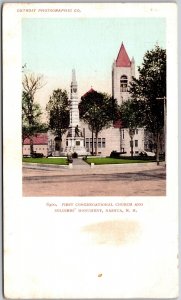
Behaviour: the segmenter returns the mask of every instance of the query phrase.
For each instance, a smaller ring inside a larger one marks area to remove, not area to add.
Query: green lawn
[[[23,162],[28,163],[33,163],[48,164],[64,165],[65,165],[69,164],[67,163],[67,159],[65,158],[23,158]]]
[[[154,162],[155,160],[134,159],[121,159],[113,158],[105,157],[107,158],[90,157],[92,158],[87,158],[87,161],[85,161],[89,164],[94,163],[95,165],[108,164],[119,164],[136,163],[145,163]],[[23,162],[28,163],[34,163],[47,164],[66,165],[68,164],[66,158],[23,158]]]
[[[105,157],[107,158],[87,158],[87,163],[91,164],[92,163],[96,164],[94,165],[107,164],[119,164],[136,163],[147,163],[156,161],[154,159],[152,160],[146,160],[140,159],[142,160],[136,159],[121,159],[113,158],[109,158]]]

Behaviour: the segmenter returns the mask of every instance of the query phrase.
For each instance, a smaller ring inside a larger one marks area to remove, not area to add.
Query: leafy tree
[[[91,91],[87,93],[83,96],[81,98],[81,102],[79,103],[79,107],[80,117],[84,122],[88,124],[89,128],[92,132],[92,154],[94,153],[93,144],[94,144],[93,139],[93,132],[95,135],[96,141],[95,154],[97,155],[98,136],[99,132],[106,128],[110,127],[113,121],[117,118],[118,118],[118,113],[119,109],[118,108],[117,101],[106,94],[97,92],[98,91],[91,90]]]
[[[23,88],[22,95],[22,142],[28,137],[30,140],[30,154],[34,153],[33,152],[33,135],[34,135],[45,130],[46,129],[46,125],[41,122],[41,116],[42,114],[40,106],[35,100],[35,94],[39,89],[43,87],[42,76],[36,76],[33,74],[29,74],[31,75],[24,74],[22,84]]]
[[[144,56],[142,65],[138,67],[139,75],[138,79],[134,78],[130,85],[131,104],[129,104],[134,110],[133,118],[135,126],[139,126],[143,127],[148,131],[153,134],[156,142],[156,150],[157,162],[159,162],[160,141],[160,137],[163,130],[164,122],[164,99],[166,99],[166,50],[162,49],[157,45],[151,50],[146,52]],[[128,113],[124,110],[122,107],[122,116]]]
[[[129,135],[131,140],[130,142],[131,152],[131,156],[133,156],[133,138],[135,133],[135,129],[137,128],[140,123],[142,119],[141,119],[142,117],[140,111],[140,106],[138,110],[138,107],[141,103],[137,101],[128,99],[127,101],[122,103],[120,110],[122,125],[123,127],[128,129]]]
[[[58,90],[54,90],[52,96],[51,95],[47,105],[46,108],[48,114],[49,124],[49,129],[51,129],[57,137],[57,138],[60,143],[60,147],[59,147],[61,150],[62,137],[63,135],[67,130],[69,126],[69,104],[67,92],[66,90],[56,89]]]

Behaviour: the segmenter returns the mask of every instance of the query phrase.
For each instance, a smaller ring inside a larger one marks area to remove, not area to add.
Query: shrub
[[[141,157],[147,157],[147,153],[145,152],[140,152],[139,155]]]
[[[111,152],[110,157],[111,158],[120,158],[120,156],[121,152],[118,152],[114,150],[114,151]]]
[[[72,155],[72,158],[78,158],[78,155],[75,151]]]
[[[43,158],[44,157],[43,153],[39,153],[33,152],[35,153],[32,153],[31,157],[34,158]]]

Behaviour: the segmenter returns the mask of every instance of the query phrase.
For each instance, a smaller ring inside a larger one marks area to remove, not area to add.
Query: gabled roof
[[[126,51],[123,43],[122,43],[117,57],[116,62],[116,67],[129,67],[131,66],[131,62],[128,55]]]
[[[120,120],[115,121],[113,123],[113,127],[116,128],[122,128],[122,121]]]
[[[86,95],[90,93],[96,92],[91,86],[91,89],[85,93],[82,97],[88,96]]]
[[[33,135],[33,144],[36,145],[47,145],[48,143],[48,137],[47,133],[42,133],[38,134],[37,133],[34,137]],[[31,139],[27,138],[25,139],[23,144],[26,145],[30,145],[30,140]]]

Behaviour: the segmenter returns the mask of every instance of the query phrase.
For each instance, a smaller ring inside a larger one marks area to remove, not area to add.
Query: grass
[[[140,159],[142,160],[136,159],[125,159],[111,158],[105,157],[107,158],[87,158],[87,163],[89,164],[94,163],[95,165],[108,164],[119,164],[136,163],[144,163],[155,162],[154,158],[153,160],[148,160]]]
[[[69,164],[67,163],[67,159],[65,158],[23,158],[23,162],[28,163],[32,163],[47,164],[65,165]]]
[[[114,164],[119,164],[138,163],[144,163],[155,162],[155,160],[137,159],[131,159],[111,158],[107,157],[103,158],[94,157],[90,157],[85,161],[89,164],[94,163],[95,165]],[[23,162],[28,163],[50,164],[61,165],[67,165],[68,163],[66,158],[23,158]]]

